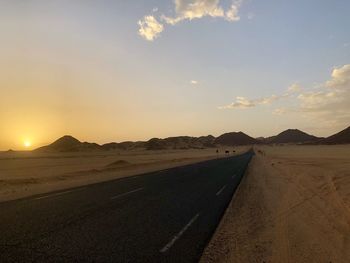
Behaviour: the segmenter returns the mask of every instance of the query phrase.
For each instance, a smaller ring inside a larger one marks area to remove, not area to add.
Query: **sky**
[[[349,126],[350,120],[350,0],[271,1],[243,0],[239,1],[223,0],[151,0],[147,1],[89,0],[0,0],[0,150],[15,149],[20,150],[31,149],[47,144],[66,134],[72,135],[80,140],[101,143],[130,140],[147,140],[153,137],[219,135],[225,132],[242,131],[254,137],[275,135],[288,128],[296,128],[318,136],[328,136]]]

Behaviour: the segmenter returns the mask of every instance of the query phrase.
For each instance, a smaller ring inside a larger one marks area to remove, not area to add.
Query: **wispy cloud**
[[[158,18],[158,19],[150,15],[146,16],[138,23],[140,27],[139,34],[147,40],[152,41],[164,30],[164,25],[174,25],[182,21],[186,20],[190,21],[194,19],[199,19],[204,17],[221,18],[227,21],[232,22],[240,20],[239,14],[239,9],[241,5],[242,1],[241,0],[233,1],[229,8],[225,10],[220,4],[220,0],[174,0],[175,10],[174,9],[175,16],[168,16],[162,13]]]
[[[302,90],[301,86],[297,83],[292,84],[291,86],[289,86],[287,90],[288,90],[288,93],[296,93],[301,91]]]
[[[330,79],[324,83],[308,90],[303,90],[299,84],[292,84],[283,95],[271,95],[273,96],[257,99],[250,99],[243,97],[237,97],[234,103],[218,107],[220,109],[243,109],[252,108],[261,105],[270,105],[281,99],[288,99],[291,104],[298,105],[293,107],[274,108],[272,113],[277,115],[294,114],[299,114],[302,116],[318,122],[330,125],[344,126],[349,125],[350,121],[350,64],[339,67],[335,67],[332,71]]]
[[[300,103],[299,110],[307,117],[340,126],[349,125],[350,121],[350,64],[340,67],[334,68],[332,72],[331,79],[322,86],[318,90],[301,93],[298,97]]]
[[[256,106],[256,102],[254,100],[250,100],[244,97],[238,97],[240,96],[236,97],[236,101],[231,103],[227,105],[217,107],[219,108],[217,109],[242,109],[251,108]]]
[[[244,97],[238,96],[235,101],[227,105],[217,107],[219,108],[217,109],[246,109],[255,107],[259,105],[270,105],[274,102],[279,100],[282,99],[290,97],[296,92],[301,90],[301,89],[300,85],[295,83],[289,87],[288,86],[287,92],[281,95],[273,95],[266,97],[254,99],[249,99]]]
[[[269,105],[278,100],[285,97],[290,96],[287,94],[285,94],[280,96],[274,95],[267,97],[255,99],[250,99],[243,97],[236,97],[235,101],[227,105],[223,106],[219,106],[218,109],[245,109],[255,107],[259,105]]]

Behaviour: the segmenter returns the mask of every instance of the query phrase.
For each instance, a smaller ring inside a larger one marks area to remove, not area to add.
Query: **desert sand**
[[[350,145],[340,145],[338,146],[274,146],[254,147],[257,153],[250,164],[248,170],[211,241],[204,252],[201,262],[350,262]]]
[[[181,150],[131,150],[109,151],[64,153],[13,152],[0,152],[0,201],[12,200],[32,195],[44,193],[79,186],[131,176],[188,164],[216,158],[225,157],[224,150],[228,149],[232,151],[234,147],[221,148],[219,154],[216,153],[216,148]],[[249,147],[235,147],[236,154],[246,151]]]

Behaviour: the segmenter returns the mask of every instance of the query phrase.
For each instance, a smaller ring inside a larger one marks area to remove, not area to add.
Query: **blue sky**
[[[101,142],[144,139],[179,135],[218,135],[224,132],[241,130],[253,136],[269,136],[288,128],[298,128],[317,135],[328,135],[349,125],[350,55],[350,2],[345,0],[275,1],[244,0],[240,1],[199,0],[139,1],[92,1],[15,0],[0,2],[0,28],[2,35],[0,54],[3,58],[0,64],[2,75],[0,86],[3,95],[0,99],[1,120],[5,128],[0,135],[0,149],[20,146],[23,140],[32,140],[34,147],[48,142],[63,134],[71,134],[81,139]],[[139,32],[141,23],[145,29],[159,25],[163,29],[150,38]],[[146,24],[150,16],[156,24]]]

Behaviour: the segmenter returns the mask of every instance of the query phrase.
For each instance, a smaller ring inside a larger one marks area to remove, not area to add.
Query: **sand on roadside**
[[[231,151],[230,155],[244,153],[249,147],[241,146],[243,147],[234,147],[235,153],[232,153],[233,147],[219,148],[219,154],[215,153],[217,148],[178,150],[161,150],[155,151],[141,150],[88,152],[66,153],[48,153],[26,152],[0,152],[0,201],[12,200],[28,196],[90,184],[160,170],[226,156],[224,152],[226,149]]]
[[[200,262],[350,262],[350,145],[341,145],[337,146],[274,146],[254,147],[257,153],[250,164],[246,174],[235,194],[217,230],[204,252]]]

